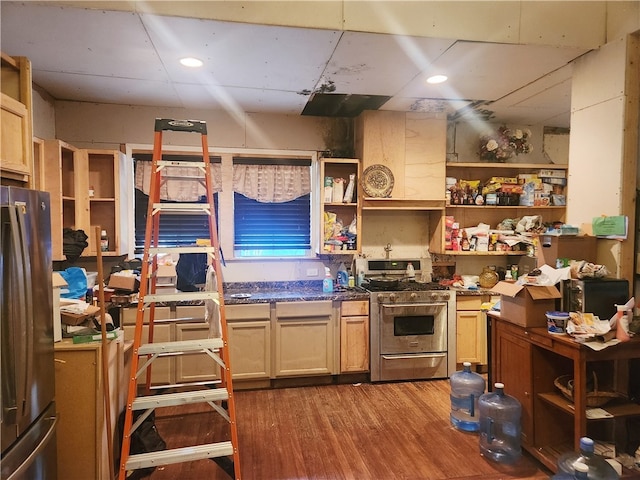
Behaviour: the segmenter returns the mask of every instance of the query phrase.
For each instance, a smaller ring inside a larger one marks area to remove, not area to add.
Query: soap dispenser
[[[333,279],[332,279],[329,267],[325,267],[325,277],[323,280],[323,292],[326,293],[332,293],[333,291]]]

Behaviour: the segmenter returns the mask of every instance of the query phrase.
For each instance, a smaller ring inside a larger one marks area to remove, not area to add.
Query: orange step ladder
[[[211,458],[236,480],[241,480],[236,418],[223,292],[220,250],[216,226],[215,208],[207,139],[206,121],[156,119],[155,126],[151,179],[134,340],[119,467],[119,480],[126,480],[129,471]],[[193,445],[147,453],[130,454],[131,436],[143,421],[158,407],[176,407],[205,402],[229,423],[229,439],[215,443]],[[156,303],[200,301],[216,312],[208,320],[220,324],[208,331],[220,334],[200,339],[168,342],[153,342],[154,311]],[[210,258],[209,275],[213,274],[215,287],[204,291],[168,293],[156,292],[158,261],[158,255],[204,253]],[[189,384],[163,385],[163,393],[151,395],[151,368],[153,361],[162,356],[188,355],[204,352],[210,358],[212,377],[220,371],[220,380]],[[195,246],[159,247],[160,215],[203,215],[208,218],[210,239]],[[196,167],[200,173],[191,177],[179,176],[181,180],[191,179],[204,185],[206,192],[206,203],[161,203],[160,190],[162,183],[171,178],[171,169],[175,167]],[[162,136],[164,131],[172,131],[200,133],[202,146],[202,162],[162,160]],[[138,396],[138,377],[146,373],[145,396]],[[148,341],[143,343],[143,325],[148,310]],[[134,412],[140,412],[134,423]]]

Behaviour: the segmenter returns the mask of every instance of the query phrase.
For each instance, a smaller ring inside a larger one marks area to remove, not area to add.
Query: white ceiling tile
[[[52,72],[43,72],[39,77],[38,85],[42,87],[57,99],[100,103],[134,105],[177,107],[181,106],[180,100],[173,87],[170,83],[145,80],[136,80],[110,77],[92,76]]]
[[[142,18],[172,80],[177,82],[215,84],[231,86],[264,88],[296,91],[314,88],[335,47],[339,34],[334,31],[243,24],[204,20],[143,15]],[[183,56],[194,56],[206,62],[201,74],[181,66],[177,61]]]

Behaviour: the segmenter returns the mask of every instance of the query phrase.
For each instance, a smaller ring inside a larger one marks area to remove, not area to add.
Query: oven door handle
[[[395,308],[416,307],[426,307],[431,308],[442,307],[446,307],[448,303],[440,302],[417,302],[413,303],[409,303],[387,304],[381,304],[382,308],[391,310]]]
[[[438,354],[422,354],[400,355],[382,355],[382,358],[386,360],[403,359],[427,358],[441,358],[446,357],[446,353],[440,353]]]

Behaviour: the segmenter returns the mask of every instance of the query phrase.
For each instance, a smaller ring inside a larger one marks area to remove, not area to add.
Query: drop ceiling
[[[344,31],[272,26],[164,16],[137,12],[109,11],[31,3],[1,1],[1,50],[11,55],[27,57],[32,61],[33,81],[57,100],[148,106],[218,109],[240,112],[260,112],[299,115],[304,113],[353,116],[371,97],[376,100],[374,109],[400,111],[444,112],[454,118],[480,114],[496,122],[568,128],[570,115],[571,61],[587,52],[588,48],[504,44]],[[196,71],[182,66],[177,61],[183,56],[194,56],[204,61],[204,67]],[[425,78],[432,73],[446,73],[450,79],[446,84],[426,85]],[[335,102],[342,102],[344,108],[338,111]]]

